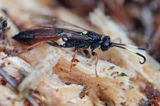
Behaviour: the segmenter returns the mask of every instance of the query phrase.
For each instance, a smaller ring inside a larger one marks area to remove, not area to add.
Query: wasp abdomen
[[[35,36],[34,35],[36,34],[33,33],[25,32],[21,32],[19,33],[11,38],[14,38],[12,39],[22,42],[29,42],[33,40]]]

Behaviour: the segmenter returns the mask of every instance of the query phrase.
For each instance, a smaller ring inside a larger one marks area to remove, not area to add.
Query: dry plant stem
[[[16,91],[17,93],[16,86],[17,88],[17,84],[16,81],[12,78],[4,71],[0,68],[0,74],[9,84],[9,85],[13,87]]]
[[[15,92],[18,93],[17,87],[18,85],[15,80],[11,77],[4,71],[0,68],[0,76],[1,76],[7,81],[10,86],[14,88]],[[33,106],[39,106],[32,96],[30,95],[29,96],[28,94],[27,99]]]
[[[29,96],[28,94],[27,98],[30,103],[34,106],[39,106],[39,105],[30,94]]]

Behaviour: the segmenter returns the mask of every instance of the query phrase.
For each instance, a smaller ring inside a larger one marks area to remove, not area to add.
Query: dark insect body
[[[0,35],[7,29],[8,25],[7,24],[7,20],[2,17],[0,17]]]
[[[109,48],[113,47],[117,47],[122,49],[126,49],[130,51],[143,58],[144,60],[139,62],[142,64],[144,64],[146,60],[145,56],[142,55],[142,54],[129,50],[133,48],[134,49],[144,50],[146,49],[135,47],[135,46],[118,43],[111,42],[110,37],[106,35],[101,35],[95,32],[87,30],[82,28],[65,22],[56,18],[51,18],[44,16],[43,18],[45,22],[45,24],[40,27],[38,27],[35,29],[31,29],[21,32],[14,36],[12,38],[15,40],[25,43],[33,44],[37,42],[43,41],[47,41],[47,43],[51,45],[56,47],[71,48],[75,48],[75,50],[80,49],[85,49],[83,50],[90,48],[90,49],[92,53],[95,49],[101,47],[99,48],[103,51],[107,51]],[[60,39],[63,39],[61,40],[65,43],[61,44],[60,44],[56,41]],[[66,27],[67,25],[68,27],[68,28]]]

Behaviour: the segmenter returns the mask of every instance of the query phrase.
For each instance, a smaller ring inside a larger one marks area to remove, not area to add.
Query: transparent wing
[[[64,21],[58,18],[50,16],[37,14],[31,14],[30,18],[33,23],[34,23],[36,27],[40,27],[51,28],[59,28],[66,29],[78,32],[84,32],[89,31],[85,29],[78,26]]]
[[[51,35],[55,34],[55,36],[60,37],[66,37],[74,39],[84,40],[88,40],[91,39],[83,34],[82,36],[82,32],[87,32],[89,31],[85,29],[70,23],[64,21],[55,17],[53,17],[45,15],[35,14],[31,14],[30,19],[33,25],[34,26],[30,29],[35,30],[40,30],[38,31],[42,30],[43,31],[44,29],[48,31],[48,33],[49,31]],[[43,33],[47,34],[47,33],[45,30]]]

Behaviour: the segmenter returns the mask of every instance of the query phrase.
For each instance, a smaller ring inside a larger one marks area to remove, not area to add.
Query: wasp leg
[[[95,74],[97,78],[98,76],[97,67],[98,61],[98,57],[97,53],[92,51],[92,56],[95,56]]]
[[[18,51],[14,54],[17,56],[21,54],[29,51],[40,45],[44,43],[44,41],[43,41],[36,43],[26,48],[22,48],[22,50],[20,51]]]
[[[58,43],[51,40],[48,40],[47,43],[53,46],[58,47],[65,47],[63,48],[73,47],[73,45],[69,43],[65,43],[64,45],[59,45]],[[77,52],[77,48],[75,48],[73,56],[71,60],[71,64],[69,70],[69,72],[70,74],[73,67],[74,66],[75,66],[78,61],[76,58]]]
[[[69,73],[71,73],[73,66],[75,66],[78,61],[76,58],[77,53],[77,49],[75,49],[74,52],[73,56],[71,60],[71,64],[69,69]]]
[[[91,58],[91,52],[90,54],[89,50],[86,50],[86,49],[80,52],[83,52],[81,54],[87,58]]]

